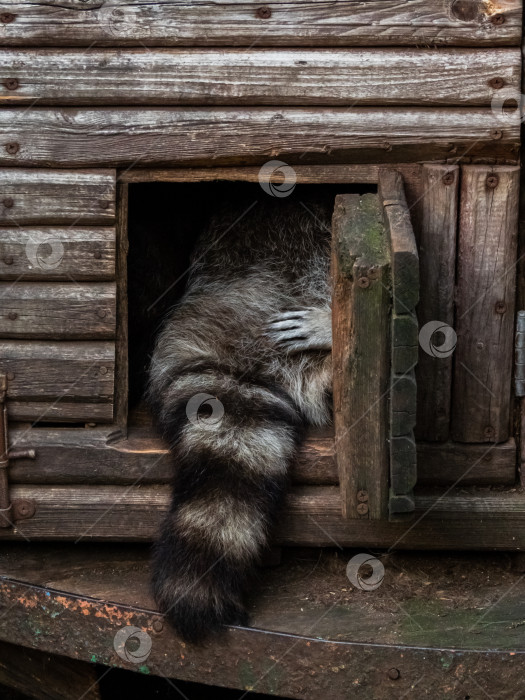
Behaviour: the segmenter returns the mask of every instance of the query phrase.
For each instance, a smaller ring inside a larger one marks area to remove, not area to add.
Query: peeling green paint
[[[147,665],[142,665],[144,666],[140,666],[138,670],[142,673],[148,675],[151,673]]]
[[[97,663],[97,658],[95,654],[92,654],[91,657],[90,661],[93,663]]]

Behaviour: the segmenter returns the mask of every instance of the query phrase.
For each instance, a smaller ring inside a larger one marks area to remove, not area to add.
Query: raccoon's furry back
[[[329,203],[308,203],[308,208],[292,201],[272,200],[223,212],[214,218],[195,252],[187,292],[169,317],[157,341],[150,369],[149,400],[173,455],[175,470],[171,508],[165,520],[154,556],[154,588],[157,602],[183,637],[196,642],[226,623],[245,623],[244,599],[253,569],[267,543],[267,537],[288,482],[288,469],[298,447],[305,423],[324,424],[329,420],[330,360],[328,352],[310,351],[291,353],[272,342],[265,329],[274,315],[287,310],[310,308],[329,310]]]

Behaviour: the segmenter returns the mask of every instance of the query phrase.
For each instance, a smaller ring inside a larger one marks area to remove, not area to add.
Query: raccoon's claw
[[[331,310],[324,308],[309,308],[305,309],[282,312],[271,318],[265,330],[265,335],[277,346],[289,352],[298,352],[310,350],[331,350],[332,342],[331,319]]]

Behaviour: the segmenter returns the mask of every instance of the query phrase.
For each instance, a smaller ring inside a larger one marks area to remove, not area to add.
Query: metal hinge
[[[8,474],[9,462],[14,459],[26,458],[33,459],[37,456],[34,449],[9,450],[7,403],[7,375],[0,373],[0,528],[7,528],[12,527],[15,521],[32,517],[37,509],[34,501],[26,499],[16,499],[10,500]]]

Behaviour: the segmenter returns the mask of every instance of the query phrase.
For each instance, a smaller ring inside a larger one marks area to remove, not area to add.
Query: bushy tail
[[[161,611],[166,614],[179,634],[188,641],[198,642],[225,624],[246,624],[246,614],[243,600],[261,553],[267,545],[267,535],[288,482],[288,469],[301,435],[301,420],[289,396],[280,388],[252,378],[238,378],[220,368],[208,365],[191,367],[178,374],[161,400],[154,401],[161,427],[171,446],[175,467],[171,508],[165,519],[154,556],[153,580],[155,597]]]

